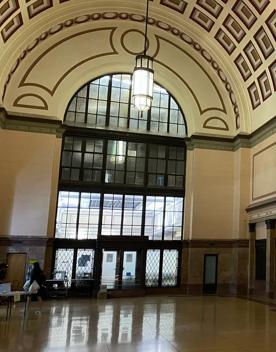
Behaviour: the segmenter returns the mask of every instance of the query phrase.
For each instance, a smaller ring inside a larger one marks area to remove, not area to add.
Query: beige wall
[[[276,197],[276,133],[265,140],[253,147],[251,151],[251,202],[255,202],[264,201],[272,197]]]
[[[245,210],[249,203],[250,158],[250,151],[247,149],[240,149],[234,152],[230,151],[199,149],[195,149],[192,151],[188,151],[187,160],[186,192],[185,215],[185,222],[184,235],[185,239],[219,239],[246,238],[247,234],[247,215]]]
[[[191,186],[186,189],[186,197],[190,198],[190,202],[186,203],[186,207],[190,203],[191,208],[186,210],[191,217],[190,222],[190,227],[185,229],[185,239],[230,238],[233,236],[233,224],[232,220],[233,208],[234,178],[234,152],[200,149],[195,149],[192,151],[188,151],[188,154],[192,153],[192,157],[188,156],[188,161],[187,168],[191,168],[192,172],[189,176],[193,178],[186,181]]]
[[[54,183],[52,176],[57,177],[57,173],[53,171],[53,164],[56,159],[57,147],[60,143],[54,135],[38,133],[34,133],[0,130],[0,160],[1,164],[0,173],[0,210],[0,236],[24,235],[27,236],[47,236],[49,210],[53,202],[51,199],[54,195],[53,189]]]

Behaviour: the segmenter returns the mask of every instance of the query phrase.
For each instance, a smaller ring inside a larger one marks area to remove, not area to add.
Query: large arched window
[[[144,133],[150,132],[155,134],[186,137],[186,129],[185,120],[180,108],[172,96],[163,88],[155,83],[154,88],[152,107],[149,111],[140,115],[131,102],[131,75],[127,74],[113,74],[111,75],[106,75],[90,82],[81,88],[73,97],[68,106],[65,116],[65,122],[68,124],[81,127],[91,127],[106,128]]]
[[[177,103],[165,89],[155,84],[153,106],[148,112],[140,116],[131,103],[131,76],[127,74],[109,74],[87,83],[72,97],[65,114],[64,125],[66,130],[63,137],[55,234],[56,240],[55,271],[66,273],[70,280],[88,272],[102,282],[108,282],[109,287],[123,286],[123,281],[149,287],[175,286],[179,283],[183,232],[186,151],[184,137],[187,133],[184,117]],[[115,283],[116,279],[107,276],[115,271],[119,276],[119,284]]]

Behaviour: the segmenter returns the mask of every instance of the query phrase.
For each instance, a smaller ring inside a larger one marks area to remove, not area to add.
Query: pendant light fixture
[[[132,94],[134,105],[140,112],[147,111],[151,106],[153,95],[153,77],[154,73],[153,66],[153,58],[146,54],[147,50],[147,38],[148,20],[149,4],[149,0],[147,0],[146,15],[145,22],[144,45],[144,49],[143,54],[136,55],[136,65],[133,72],[132,81]]]

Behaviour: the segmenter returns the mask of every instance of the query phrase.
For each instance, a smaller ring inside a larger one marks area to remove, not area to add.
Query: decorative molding
[[[14,102],[13,105],[13,106],[17,107],[21,107],[26,108],[44,110],[48,110],[48,105],[45,99],[38,95],[39,94],[35,94],[29,93],[31,94],[23,94],[17,97]],[[26,103],[21,102],[24,98],[28,97],[34,98],[42,103],[42,105],[30,105]]]
[[[182,14],[184,13],[187,5],[187,2],[182,0],[174,1],[176,0],[161,0],[160,3],[162,5],[169,7],[169,8],[174,10]]]
[[[233,17],[229,14],[226,18],[223,23],[223,25],[228,31],[235,39],[238,43],[240,43],[246,34],[242,27],[239,24]]]
[[[272,95],[272,91],[269,80],[268,76],[266,71],[263,71],[258,78],[258,81],[262,96],[263,101],[264,101]]]
[[[276,194],[276,190],[268,193],[263,194],[259,196],[254,196],[254,185],[255,167],[255,158],[264,152],[273,147],[276,145],[276,142],[274,142],[252,155],[252,178],[253,176],[252,185],[252,192],[251,196],[253,201],[268,197],[268,196],[272,196]]]
[[[248,91],[250,98],[253,110],[257,108],[261,103],[261,100],[258,88],[255,82],[251,82],[253,83],[248,87]]]
[[[210,32],[215,22],[205,14],[196,8],[194,8],[191,13],[190,18],[208,32]]]
[[[197,0],[196,4],[203,8],[205,10],[211,15],[216,18],[218,18],[220,15],[223,9],[223,8],[217,1],[213,0]]]
[[[235,61],[234,61],[244,81],[246,82],[248,78],[252,75],[251,71],[245,59],[242,55],[243,54],[239,54]]]
[[[232,53],[236,48],[236,46],[226,33],[220,28],[217,33],[216,32],[215,38],[221,45],[230,56]]]
[[[274,51],[275,50],[273,45],[263,27],[260,27],[256,34],[255,33],[254,38],[258,45],[265,59],[267,59]]]
[[[7,246],[12,246],[16,245],[25,246],[46,246],[48,239],[47,237],[26,236],[0,236],[0,247]]]
[[[80,24],[90,21],[109,20],[113,19],[128,20],[138,22],[144,22],[146,16],[127,13],[109,12],[105,12],[103,13],[94,13],[92,14],[79,16],[73,19],[67,20],[54,26],[47,31],[43,33],[33,41],[33,43],[26,48],[17,59],[12,69],[8,75],[4,86],[2,98],[4,100],[9,82],[10,82],[13,75],[18,68],[20,64],[33,49],[53,35],[72,26]],[[240,115],[236,97],[231,85],[226,75],[217,63],[205,48],[204,48],[197,42],[193,40],[190,36],[178,29],[170,25],[152,18],[149,19],[149,24],[167,32],[169,32],[187,44],[194,50],[200,54],[216,73],[226,90],[231,102],[235,119],[236,129],[240,129]]]
[[[226,239],[222,240],[214,239],[195,239],[191,240],[184,240],[183,243],[183,247],[186,248],[248,248],[249,246],[249,240],[245,239]]]
[[[256,21],[257,19],[253,12],[250,9],[245,3],[243,0],[237,0],[235,4],[232,9],[233,11],[237,16],[243,23],[247,28],[248,29],[250,29]]]
[[[229,131],[229,128],[227,124],[222,118],[216,117],[210,117],[204,122],[203,127],[204,128],[209,129],[220,130]],[[219,126],[212,126],[212,122],[217,122],[220,124],[220,128]]]

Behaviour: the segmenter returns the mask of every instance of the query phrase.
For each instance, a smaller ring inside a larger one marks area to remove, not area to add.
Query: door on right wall
[[[205,254],[204,259],[204,266],[203,287],[203,293],[208,294],[216,294],[217,290],[217,271],[218,255],[216,254]]]

